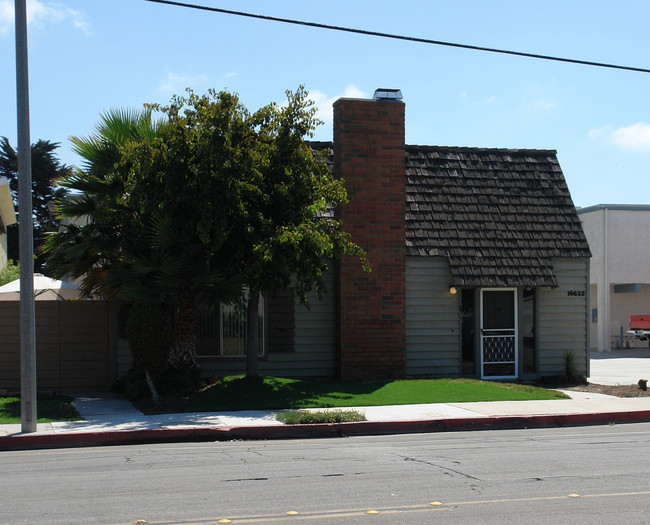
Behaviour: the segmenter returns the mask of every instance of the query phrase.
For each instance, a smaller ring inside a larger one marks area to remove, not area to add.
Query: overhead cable
[[[251,13],[244,12],[169,0],[144,0],[150,2],[194,9],[232,15],[257,19],[337,31],[398,40],[443,46],[524,57],[605,68],[623,70],[646,73],[650,73],[650,69],[637,67],[582,60],[509,50],[435,40],[423,38],[366,30],[298,20]]]

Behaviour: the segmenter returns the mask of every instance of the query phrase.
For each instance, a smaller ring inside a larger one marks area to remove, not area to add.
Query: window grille
[[[203,315],[199,320],[198,327],[199,329],[197,351],[200,356],[211,356],[242,357],[246,355],[247,337],[247,301],[248,293],[246,292],[239,300],[232,304],[221,304],[218,309],[214,312]],[[264,299],[260,296],[259,307],[259,324],[258,328],[259,340],[259,355],[263,357],[265,346],[265,332]]]

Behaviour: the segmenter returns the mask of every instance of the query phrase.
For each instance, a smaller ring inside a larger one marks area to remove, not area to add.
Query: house
[[[312,296],[310,309],[299,304],[291,288],[260,303],[260,374],[290,377],[340,377],[344,379],[366,379],[461,376],[524,381],[562,376],[566,357],[571,354],[578,373],[589,376],[590,288],[590,249],[554,151],[405,145],[405,105],[398,90],[378,90],[372,100],[343,98],[335,102],[333,143],[311,142],[313,150],[331,149],[330,165],[336,176],[344,179],[350,202],[336,211],[353,240],[367,251],[372,273],[363,272],[358,260],[347,256],[325,276],[329,291],[321,301]],[[54,389],[106,388],[130,368],[131,358],[127,342],[117,337],[117,316],[105,301],[42,301],[42,314],[60,327],[58,333],[41,323],[46,332],[39,337],[40,367],[52,365],[52,376],[39,372],[39,386]],[[201,318],[198,357],[204,376],[242,373],[245,369],[246,312],[242,305],[221,305],[217,313]],[[19,375],[0,365],[0,388],[15,388]],[[648,282],[645,276],[629,275],[616,281],[627,285]],[[18,351],[2,347],[0,363],[8,363]],[[17,323],[7,309],[1,317],[7,330]],[[52,308],[70,308],[65,315]],[[580,214],[587,225],[587,210]]]
[[[311,143],[314,149],[330,148],[333,152],[331,162],[335,175],[344,179],[350,202],[338,211],[345,230],[367,251],[372,273],[363,272],[357,259],[345,258],[329,277],[330,293],[307,309],[298,305],[290,290],[280,297],[268,297],[264,306],[264,346],[259,373],[292,376],[336,376],[346,379],[465,376],[493,379],[530,380],[563,375],[565,355],[571,353],[580,374],[588,376],[589,247],[554,151],[494,149],[405,145],[405,105],[398,90],[378,90],[372,100],[340,99],[334,103],[334,143]],[[219,344],[199,349],[202,369],[220,376],[244,370],[243,351],[231,344],[244,331],[232,308],[221,311],[218,322],[205,322]]]
[[[7,265],[7,242],[6,227],[12,224],[16,223],[16,217],[9,185],[7,177],[0,177],[0,270],[4,269]]]
[[[577,212],[590,245],[593,255],[590,272],[590,310],[589,319],[591,348],[600,351],[638,346],[647,347],[647,341],[639,341],[626,333],[629,328],[630,315],[650,315],[650,205],[601,204],[578,209]]]

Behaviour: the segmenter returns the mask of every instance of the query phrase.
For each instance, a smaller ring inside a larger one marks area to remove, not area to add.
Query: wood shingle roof
[[[425,146],[405,146],[406,186],[406,237],[405,242],[406,256],[445,256],[450,263],[453,284],[457,286],[506,287],[558,286],[552,265],[552,258],[591,257],[590,250],[555,152],[551,150],[526,150]],[[314,150],[333,149],[333,143],[313,142],[309,144]]]
[[[555,152],[548,150],[519,150],[421,146],[406,146],[406,255],[447,257],[450,262],[453,284],[459,286],[558,286],[551,263],[553,257],[590,257],[589,248]]]

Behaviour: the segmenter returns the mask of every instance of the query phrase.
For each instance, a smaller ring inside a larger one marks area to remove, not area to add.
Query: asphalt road
[[[85,524],[150,523],[383,523],[579,524],[650,523],[650,424],[640,423],[631,425],[408,435],[310,440],[155,445],[10,452],[0,452],[0,522],[8,524],[37,523]]]

